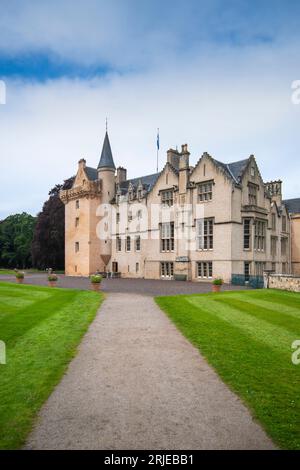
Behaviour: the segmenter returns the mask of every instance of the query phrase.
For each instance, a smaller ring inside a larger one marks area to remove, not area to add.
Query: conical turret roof
[[[107,131],[106,132],[103,145],[103,146],[99,163],[97,168],[100,169],[105,167],[106,168],[116,169],[113,159],[111,148]]]

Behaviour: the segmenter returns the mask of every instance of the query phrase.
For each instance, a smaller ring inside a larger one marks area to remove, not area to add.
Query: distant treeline
[[[68,189],[72,186],[73,178],[70,178],[60,185],[56,185],[49,193],[49,198],[44,204],[42,210],[36,218],[26,213],[11,215],[0,222],[0,267],[7,268],[17,268],[21,269],[30,268],[45,269],[49,267],[56,269],[64,269],[64,242],[65,230],[64,226],[65,212],[64,204],[59,200],[59,191],[62,189]]]

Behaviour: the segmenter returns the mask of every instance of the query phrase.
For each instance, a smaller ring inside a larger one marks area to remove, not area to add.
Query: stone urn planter
[[[57,285],[58,278],[56,274],[53,273],[48,275],[48,286],[51,287],[56,287]]]
[[[17,271],[15,275],[16,279],[16,282],[20,284],[22,284],[24,281],[24,272],[21,272]]]
[[[212,292],[220,292],[222,284],[223,284],[223,280],[221,278],[217,278],[213,280],[212,285]]]
[[[102,276],[100,274],[96,274],[91,276],[90,275],[91,286],[92,290],[96,291],[100,291],[101,287]]]

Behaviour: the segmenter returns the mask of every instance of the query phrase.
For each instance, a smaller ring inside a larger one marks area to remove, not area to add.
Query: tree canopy
[[[9,216],[0,222],[0,264],[2,267],[15,268],[27,268],[32,266],[31,247],[34,229],[36,222],[36,218],[24,212],[21,214],[17,214]]]
[[[59,198],[59,191],[62,189],[68,189],[72,187],[73,181],[73,177],[64,182],[64,184],[58,184],[49,191],[49,199],[44,203],[42,211],[38,215],[33,237],[32,248],[33,267],[40,269],[45,269],[50,267],[54,269],[64,269],[65,243],[65,207]]]

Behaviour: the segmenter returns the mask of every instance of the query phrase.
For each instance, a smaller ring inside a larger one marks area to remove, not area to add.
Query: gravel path
[[[142,279],[117,278],[113,279],[103,279],[101,287],[104,292],[128,293],[153,296],[164,295],[203,293],[211,291],[211,282],[197,282],[183,281]],[[86,290],[91,288],[89,278],[83,277],[66,276],[60,274],[57,287],[82,289]],[[42,285],[48,286],[47,277],[46,273],[35,273],[25,275],[25,284]],[[235,290],[246,289],[246,286],[235,286],[228,284],[224,284],[221,290]],[[15,276],[3,275],[0,274],[0,281],[4,281],[15,282]]]
[[[270,449],[275,447],[241,402],[223,383],[191,344],[183,337],[150,297],[123,293],[113,293],[108,295],[79,348],[79,353],[71,363],[66,374],[41,410],[37,423],[27,442],[26,448],[31,449],[243,449]]]

